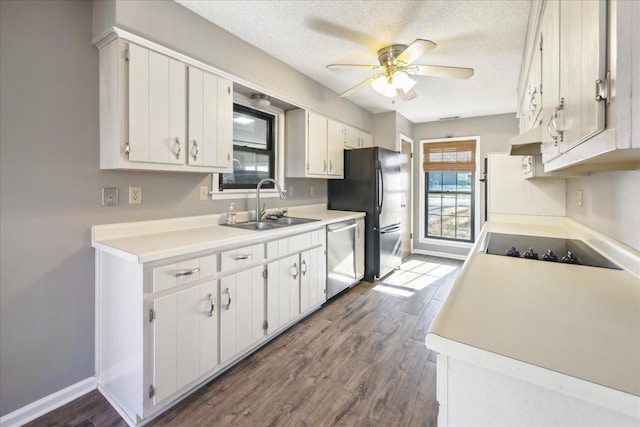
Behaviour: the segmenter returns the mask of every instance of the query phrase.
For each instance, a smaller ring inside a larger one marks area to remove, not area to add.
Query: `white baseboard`
[[[86,394],[97,388],[97,377],[90,377],[45,397],[3,416],[0,419],[0,427],[7,427],[20,426],[56,409],[72,401],[73,400]]]
[[[434,256],[438,257],[445,258],[460,260],[464,261],[467,257],[467,255],[455,254],[443,252],[433,251],[418,249],[414,249],[413,252],[414,253],[425,255]]]

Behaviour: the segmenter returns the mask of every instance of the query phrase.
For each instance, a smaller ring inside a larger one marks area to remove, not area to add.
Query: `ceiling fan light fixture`
[[[255,108],[262,109],[268,108],[271,104],[270,100],[268,96],[264,94],[260,94],[256,93],[251,95],[251,103]]]
[[[371,85],[373,89],[377,92],[381,94],[383,93],[385,88],[388,86],[388,82],[386,76],[382,74],[381,74],[372,80]]]
[[[402,88],[407,84],[410,79],[408,74],[404,71],[395,71],[392,76],[392,82],[393,86],[397,89],[401,89]]]
[[[388,81],[387,84],[383,91],[382,90],[382,95],[386,97],[391,98],[395,97],[397,95],[397,91],[395,87],[391,84]]]

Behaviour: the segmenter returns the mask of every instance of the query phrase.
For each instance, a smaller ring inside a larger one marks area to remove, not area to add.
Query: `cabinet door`
[[[212,370],[218,365],[217,354],[217,317],[215,313],[215,300],[217,291],[216,282],[212,281],[155,300],[153,306],[155,315],[153,326],[153,383],[155,387],[154,406],[206,373]]]
[[[153,353],[153,384],[155,388],[154,405],[158,404],[177,391],[177,345],[176,341],[177,335],[177,294],[172,294],[167,296],[154,300],[153,308],[155,313],[155,317],[153,325],[153,340],[154,344]]]
[[[217,282],[209,282],[200,286],[199,309],[200,348],[199,371],[201,376],[215,369],[218,365],[218,329]]]
[[[560,1],[560,96],[564,103],[562,115],[563,140],[560,144],[560,151],[564,152],[588,137],[604,129],[604,103],[595,100],[596,80],[604,78],[605,42],[604,38],[605,28],[606,5],[603,0],[584,2]]]
[[[207,72],[203,72],[203,135],[202,144],[196,146],[192,146],[193,150],[191,153],[194,164],[200,164],[206,166],[218,166],[218,143],[217,139],[218,135],[217,129],[218,125],[218,78]]]
[[[329,138],[327,142],[327,150],[328,166],[327,173],[329,177],[343,177],[344,173],[344,137],[339,137],[337,134],[336,138]]]
[[[361,146],[360,131],[357,129],[350,126],[345,126],[346,137],[345,140],[345,147],[353,149],[360,148]]]
[[[217,162],[215,166],[226,169],[228,172],[232,172],[232,167],[231,160],[233,148],[233,87],[231,81],[223,78],[218,78],[218,104],[217,149]]]
[[[252,268],[221,279],[221,363],[226,362],[264,337],[263,323],[265,319],[264,312],[264,281],[262,273],[262,265]]]
[[[361,142],[361,146],[362,148],[373,147],[373,135],[369,133],[365,132],[361,132],[360,134]]]
[[[188,103],[189,107],[188,122],[188,164],[193,165],[202,165],[202,157],[199,152],[199,147],[203,145],[204,125],[203,107],[204,99],[204,95],[203,91],[204,85],[204,71],[191,67],[189,67],[188,78]]]
[[[356,278],[361,278],[364,276],[365,264],[365,239],[364,218],[360,218],[356,220],[356,231],[355,252],[356,274]]]
[[[559,29],[560,21],[559,17],[560,9],[558,0],[549,0],[545,4],[541,27],[541,42],[542,74],[541,86],[542,96],[542,144],[541,148],[543,163],[557,157],[559,152],[558,147],[559,138],[553,130],[551,121],[554,120],[553,126],[559,121],[553,116],[560,104],[559,86],[560,80],[560,38]]]
[[[326,266],[324,248],[320,247],[308,251],[302,252],[300,256],[300,312],[304,313],[310,309],[318,306],[326,301]]]
[[[327,155],[327,148],[328,126],[326,118],[312,112],[307,112],[307,153],[308,175],[319,175],[326,176],[328,168]]]
[[[149,108],[149,50],[133,44],[129,44],[128,51],[128,81],[129,85],[128,96],[128,104],[129,108],[128,117],[128,126],[129,160],[134,161],[149,161]]]
[[[187,94],[186,91],[186,66],[182,63],[173,59],[169,59],[169,130],[167,142],[168,147],[163,148],[169,152],[169,163],[176,164],[185,164],[187,122],[186,109]]]
[[[300,277],[299,256],[295,255],[268,264],[267,287],[267,311],[268,333],[272,333],[300,314],[300,296],[299,283]]]

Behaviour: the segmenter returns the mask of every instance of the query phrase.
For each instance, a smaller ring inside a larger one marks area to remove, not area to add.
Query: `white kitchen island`
[[[640,425],[640,258],[636,251],[564,218],[499,215],[487,223],[457,278],[449,296],[427,334],[425,341],[427,347],[437,352],[437,398],[440,405],[439,426],[476,425],[553,425],[558,426],[617,425]],[[487,231],[495,232],[578,239],[583,240],[621,266],[622,270],[551,263],[479,253],[479,249]]]

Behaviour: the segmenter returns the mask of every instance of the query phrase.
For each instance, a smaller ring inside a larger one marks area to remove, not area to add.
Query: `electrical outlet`
[[[578,206],[582,207],[583,205],[583,191],[579,189],[577,197],[577,202]]]
[[[288,187],[287,196],[292,198],[293,197],[294,197],[293,185]]]
[[[141,187],[129,187],[129,204],[141,204],[142,202],[142,191]]]
[[[206,186],[201,186],[200,189],[199,196],[200,200],[204,200],[204,201],[208,200],[209,192],[209,188]]]
[[[315,195],[315,190],[314,186],[311,186],[310,189],[310,195],[313,196]]]
[[[102,206],[107,207],[118,206],[118,188],[102,188],[102,203],[101,201]]]

